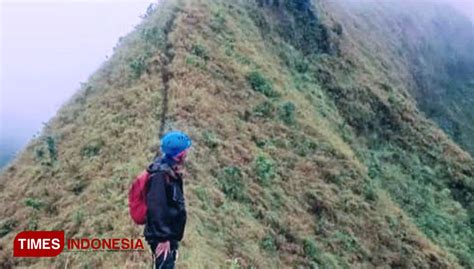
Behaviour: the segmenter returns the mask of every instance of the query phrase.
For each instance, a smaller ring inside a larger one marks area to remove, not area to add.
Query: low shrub
[[[203,45],[198,43],[199,44],[193,44],[191,50],[192,54],[205,60],[205,61],[209,60],[209,55],[208,51]]]
[[[363,184],[362,194],[363,194],[366,200],[373,202],[377,201],[378,197],[375,184],[369,180]]]
[[[13,231],[15,227],[19,224],[17,220],[11,219],[4,219],[0,225],[0,238],[4,237],[6,235],[12,231]]]
[[[264,186],[266,186],[270,185],[271,181],[275,176],[275,172],[274,163],[273,161],[262,154],[256,158],[254,166],[255,173],[257,176],[260,184]]]
[[[266,100],[256,106],[253,110],[253,115],[257,117],[268,118],[273,118],[275,111],[275,107],[271,101]]]
[[[210,148],[213,149],[217,148],[219,141],[215,133],[211,131],[205,131],[202,133],[202,137],[205,145]]]
[[[297,154],[303,157],[304,157],[315,152],[318,148],[318,144],[314,141],[310,139],[303,135],[296,135],[291,137],[290,142],[291,147],[294,151]]]
[[[246,185],[244,183],[242,174],[241,170],[237,167],[233,166],[227,166],[222,169],[218,174],[218,182],[219,186],[226,196],[227,197],[233,200],[244,202],[248,200],[247,191]]]
[[[79,210],[75,212],[74,216],[74,220],[73,221],[76,226],[80,226],[83,223],[84,219],[84,213],[80,208]]]
[[[247,80],[253,90],[261,93],[268,97],[277,97],[278,93],[274,90],[272,85],[271,82],[266,79],[260,72],[256,71],[251,71],[247,76]]]
[[[70,188],[70,191],[74,193],[75,195],[79,195],[87,186],[88,185],[86,181],[82,179],[78,178],[75,178],[73,183]]]
[[[225,29],[225,24],[226,20],[225,16],[225,12],[221,10],[217,10],[213,12],[210,23],[210,28],[215,32],[219,34],[219,33],[223,33]]]
[[[35,156],[37,161],[42,161],[45,155],[45,152],[43,148],[41,147],[36,147],[35,150]]]
[[[261,240],[260,244],[261,248],[269,252],[276,252],[278,248],[277,245],[275,238],[275,237],[270,234],[268,234]]]
[[[30,214],[28,221],[28,228],[26,229],[33,231],[38,229],[38,213],[35,211],[34,210],[32,214]]]
[[[35,158],[41,165],[46,166],[51,166],[56,162],[58,158],[58,154],[57,147],[55,139],[51,136],[48,136],[43,139],[42,138],[42,143],[35,147],[34,151],[35,153]]]
[[[202,201],[202,205],[201,205],[204,210],[207,210],[209,206],[210,204],[211,206],[211,199],[209,196],[209,194],[206,188],[202,186],[198,186],[194,191],[195,194],[200,201]]]
[[[360,253],[362,250],[357,239],[352,235],[346,232],[336,231],[332,236],[331,240],[335,243],[339,245],[345,252],[354,253]]]
[[[296,121],[296,107],[294,104],[294,103],[288,101],[281,106],[280,105],[279,112],[279,117],[285,124],[289,125],[293,125]]]
[[[31,208],[35,210],[39,210],[43,207],[43,203],[38,199],[30,197],[26,198],[28,199],[25,199],[24,203],[26,206]]]
[[[57,160],[58,154],[57,150],[56,143],[55,139],[51,136],[47,136],[45,141],[47,146],[47,148],[51,161],[53,162]]]
[[[303,248],[305,256],[310,259],[314,261],[316,261],[318,257],[318,252],[316,244],[314,240],[313,239],[305,238],[303,241]]]
[[[93,157],[99,155],[100,152],[105,143],[102,139],[93,139],[85,146],[81,149],[81,155],[85,157]]]
[[[141,78],[140,77],[145,70],[146,68],[146,57],[142,56],[139,56],[135,58],[130,61],[129,66],[131,69],[132,77],[135,79]]]

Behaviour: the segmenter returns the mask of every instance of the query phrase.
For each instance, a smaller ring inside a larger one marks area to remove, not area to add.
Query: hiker
[[[155,264],[155,268],[165,269],[166,268],[175,268],[175,263],[180,240],[182,240],[186,222],[186,215],[185,202],[183,190],[183,166],[187,153],[190,148],[192,143],[190,138],[185,133],[178,131],[173,131],[164,135],[161,140],[161,148],[162,156],[156,158],[147,170],[150,176],[146,196],[146,201],[147,207],[144,234],[146,240],[150,246],[153,254]]]

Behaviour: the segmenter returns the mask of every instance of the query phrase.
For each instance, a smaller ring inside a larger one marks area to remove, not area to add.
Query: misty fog
[[[126,2],[106,1],[68,2],[17,2],[11,1],[1,2],[1,81],[0,104],[0,168],[13,153],[26,144],[56,112],[63,103],[79,88],[80,82],[85,82],[88,78],[112,52],[114,46],[119,38],[132,30],[134,25],[140,22],[140,15],[143,14],[151,1],[140,0]]]
[[[471,19],[474,23],[474,0],[439,0],[439,2],[443,2],[450,5],[454,7],[460,12]]]

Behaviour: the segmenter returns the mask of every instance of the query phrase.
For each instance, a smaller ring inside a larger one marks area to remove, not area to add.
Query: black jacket
[[[145,226],[144,235],[147,241],[152,244],[159,242],[170,241],[171,249],[178,249],[178,243],[183,237],[186,221],[186,215],[185,202],[183,190],[183,183],[182,176],[177,173],[166,164],[160,163],[154,163],[147,169],[151,175],[148,185],[147,200],[147,221]]]

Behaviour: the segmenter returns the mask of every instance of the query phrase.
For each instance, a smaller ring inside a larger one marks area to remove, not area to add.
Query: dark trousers
[[[154,268],[157,269],[175,269],[175,265],[177,253],[177,249],[173,250],[170,250],[165,261],[164,257],[164,254],[161,254],[161,256],[156,258],[155,251],[158,244],[157,242],[149,242],[150,247],[152,252],[152,256],[154,260]]]

